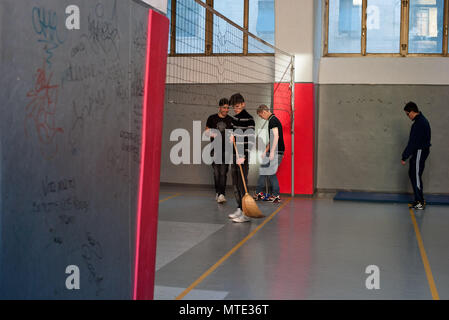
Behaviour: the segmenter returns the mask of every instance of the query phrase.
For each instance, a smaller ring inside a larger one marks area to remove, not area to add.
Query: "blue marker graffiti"
[[[39,43],[44,43],[45,47],[44,48],[47,54],[46,62],[51,68],[51,60],[53,56],[54,50],[64,43],[64,40],[61,39],[58,33],[58,22],[56,12],[49,10],[48,11],[44,8],[40,8],[34,7],[32,10],[32,22],[34,30],[41,37],[38,40]]]

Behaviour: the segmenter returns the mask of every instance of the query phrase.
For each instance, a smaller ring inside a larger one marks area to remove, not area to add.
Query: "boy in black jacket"
[[[238,223],[250,221],[250,218],[243,214],[242,207],[242,200],[245,193],[242,177],[240,171],[239,164],[241,165],[246,185],[248,184],[249,160],[249,153],[255,144],[255,123],[254,119],[245,109],[245,101],[243,97],[240,93],[235,93],[229,100],[229,105],[233,107],[235,115],[232,117],[233,131],[233,139],[235,139],[239,158],[235,157],[235,162],[231,165],[232,178],[237,206],[237,210],[233,213],[229,215],[229,218]]]
[[[406,165],[406,160],[410,157],[410,162],[409,175],[414,193],[415,201],[411,204],[413,208],[421,210],[425,208],[425,203],[423,193],[422,175],[424,170],[426,160],[430,152],[431,130],[429,122],[419,110],[417,106],[414,102],[408,102],[404,108],[406,115],[414,122],[411,128],[409,140],[407,146],[403,152],[401,161],[402,165]]]

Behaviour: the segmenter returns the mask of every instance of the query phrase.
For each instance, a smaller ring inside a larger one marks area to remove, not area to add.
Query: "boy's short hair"
[[[419,111],[418,106],[413,102],[411,101],[407,103],[404,107],[404,111],[409,112],[413,111],[414,112],[418,113]]]
[[[265,104],[261,104],[261,106],[260,104],[257,110],[257,114],[261,114],[264,111],[270,112],[269,111],[268,105],[267,107]]]
[[[229,102],[230,105],[233,106],[237,104],[245,102],[244,98],[243,97],[240,93],[235,93],[230,97]]]
[[[222,98],[221,100],[220,98],[219,105],[221,107],[227,104],[228,106],[229,104],[229,100],[226,98]]]

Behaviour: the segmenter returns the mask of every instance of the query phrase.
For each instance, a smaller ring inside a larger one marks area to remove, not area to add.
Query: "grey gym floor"
[[[155,299],[185,299],[190,300],[251,299],[286,300],[317,299],[449,299],[449,261],[447,248],[449,241],[449,207],[428,205],[425,211],[412,212],[405,204],[389,204],[358,202],[332,201],[333,194],[325,194],[310,198],[291,198],[284,194],[282,204],[257,202],[266,217],[246,223],[234,223],[226,216],[237,208],[231,189],[227,193],[227,201],[224,205],[216,204],[212,188],[198,187],[161,186],[160,198],[155,285]],[[366,273],[366,268],[371,265],[379,267],[379,289],[367,289],[366,282],[371,273]]]

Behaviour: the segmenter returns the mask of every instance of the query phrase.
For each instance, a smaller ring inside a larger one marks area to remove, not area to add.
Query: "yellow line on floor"
[[[196,280],[178,296],[177,295],[176,300],[180,300],[184,298],[187,294],[199,284],[208,276],[214,271],[225,261],[234,253],[245,243],[251,238],[267,223],[288,203],[290,202],[291,198],[287,198],[283,204],[277,209],[267,218],[255,229],[242,240],[220,259],[202,275]]]
[[[421,256],[424,266],[429,286],[433,300],[440,300],[438,292],[435,283],[432,273],[430,265],[423,243],[422,239],[416,220],[414,212],[412,208],[409,208],[410,214],[414,228]]]
[[[180,193],[175,194],[173,195],[160,200],[159,199],[159,203],[161,203],[173,198],[178,196],[182,194]]]

